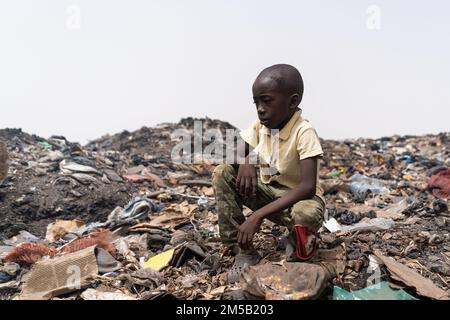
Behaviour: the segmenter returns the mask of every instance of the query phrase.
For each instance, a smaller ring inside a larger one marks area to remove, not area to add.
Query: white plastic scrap
[[[331,218],[323,223],[323,226],[332,233],[335,232],[342,231],[342,227],[337,221],[335,218]]]
[[[208,198],[205,196],[203,195],[199,198],[198,199],[197,204],[200,205],[204,205],[208,204]]]
[[[323,226],[332,233],[340,231],[346,232],[363,231],[374,231],[387,230],[395,226],[395,222],[391,219],[381,218],[377,218],[371,219],[366,222],[360,222],[353,225],[347,226],[343,226],[337,222],[337,221],[334,217],[323,223]]]
[[[391,219],[381,218],[373,218],[375,219],[371,219],[367,222],[360,222],[350,226],[344,226],[342,227],[343,231],[351,232],[356,231],[372,231],[387,230],[395,226],[395,222]]]
[[[94,168],[76,163],[74,162],[67,162],[66,160],[62,160],[59,165],[60,169],[63,174],[71,174],[76,172],[81,173],[94,173],[100,175],[101,175],[99,171]]]

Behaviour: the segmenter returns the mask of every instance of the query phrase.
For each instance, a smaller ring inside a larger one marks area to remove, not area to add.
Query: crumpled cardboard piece
[[[438,287],[429,279],[425,278],[413,270],[389,257],[384,256],[380,251],[376,250],[375,255],[384,263],[391,275],[392,279],[399,281],[405,284],[406,286],[415,288],[419,295],[439,300],[450,300],[448,293]]]
[[[186,200],[180,204],[173,204],[164,209],[159,216],[151,217],[151,222],[150,220],[149,225],[154,227],[175,228],[178,226],[189,223],[191,217],[197,209],[198,205],[189,204]]]
[[[42,260],[36,263],[29,273],[24,276],[24,282],[23,291],[19,300],[46,300],[60,295],[78,290],[90,284],[89,278],[98,274],[98,270],[97,261],[95,253],[95,246],[90,247],[70,254],[46,260]]]

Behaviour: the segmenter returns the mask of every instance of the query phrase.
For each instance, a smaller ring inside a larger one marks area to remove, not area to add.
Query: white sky
[[[176,1],[170,0],[0,0],[0,127],[20,127],[25,131],[47,137],[52,134],[61,134],[72,140],[84,143],[104,134],[136,129],[164,122],[177,122],[180,118],[188,116],[218,118],[244,129],[256,116],[251,93],[252,82],[262,68],[277,63],[289,63],[299,68],[305,81],[305,95],[302,103],[304,114],[313,124],[321,137],[337,139],[363,137],[377,137],[395,134],[419,134],[449,131],[450,107],[449,77],[450,73],[450,1],[362,0],[323,1],[203,0]],[[367,12],[369,5],[377,5],[381,12],[379,21],[374,11]],[[373,27],[379,22],[380,30],[367,28],[368,20]]]

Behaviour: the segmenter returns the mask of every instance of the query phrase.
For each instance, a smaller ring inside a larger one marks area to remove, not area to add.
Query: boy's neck
[[[282,130],[291,119],[294,114],[299,111],[299,110],[298,106],[290,115],[287,119],[280,124],[279,128],[277,128],[275,129]]]

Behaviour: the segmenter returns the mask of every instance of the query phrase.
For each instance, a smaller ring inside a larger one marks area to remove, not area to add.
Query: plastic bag
[[[341,288],[335,286],[333,292],[333,300],[419,300],[403,290],[395,290],[390,287],[388,282],[384,281],[374,285],[357,291],[349,292]]]
[[[350,190],[353,194],[357,194],[364,193],[368,191],[375,193],[386,193],[390,190],[386,187],[384,182],[378,179],[367,177],[360,174],[356,174],[352,176],[352,182],[350,186]]]

